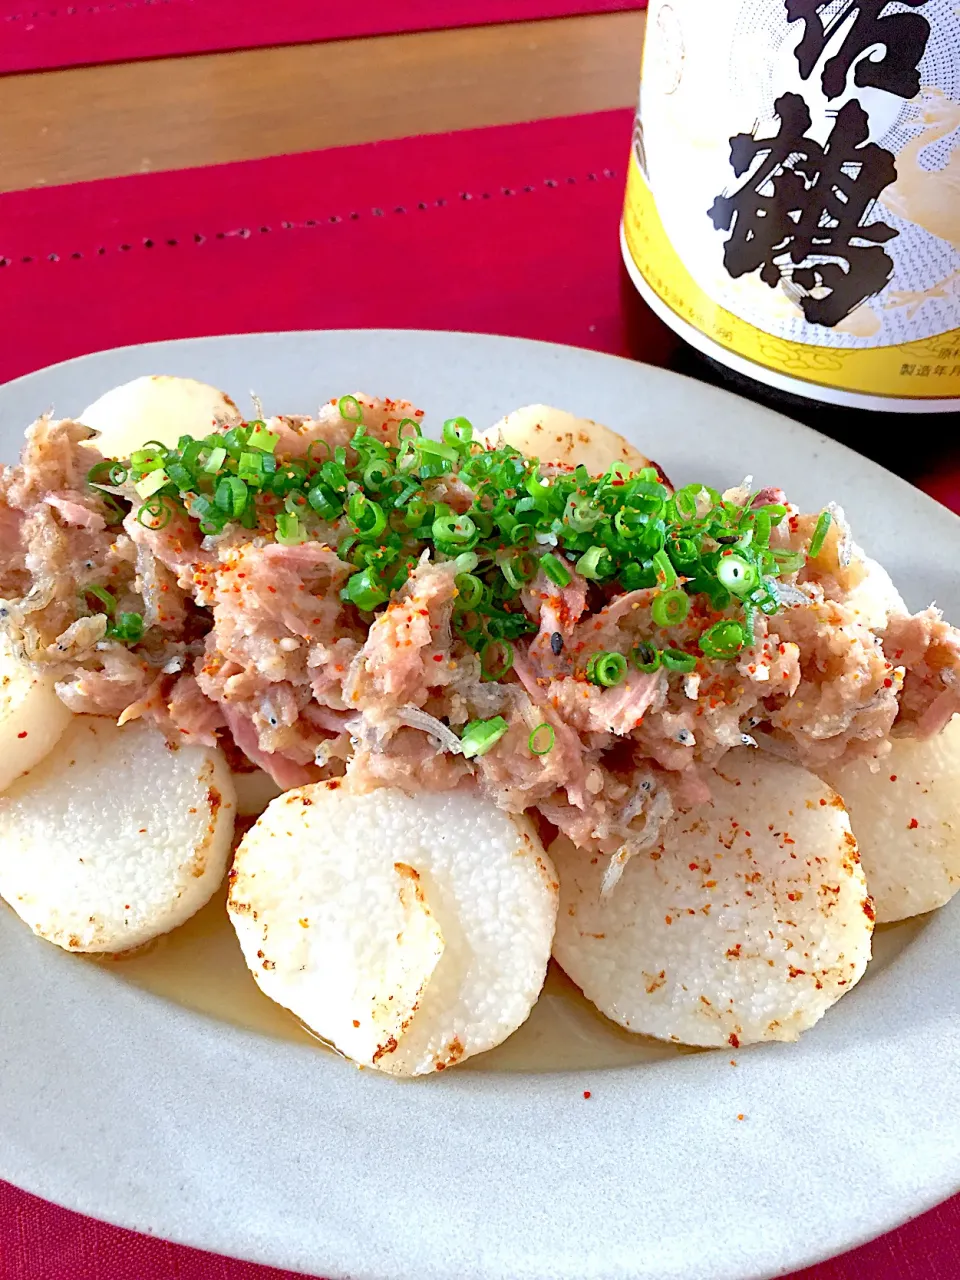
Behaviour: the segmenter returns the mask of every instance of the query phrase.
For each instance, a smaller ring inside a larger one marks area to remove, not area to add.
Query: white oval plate
[[[889,958],[798,1044],[730,1052],[638,1054],[633,1065],[563,1071],[533,1039],[533,1070],[511,1070],[509,1056],[411,1084],[361,1071],[311,1046],[228,1025],[138,989],[117,976],[36,941],[7,909],[0,911],[0,1176],[42,1196],[109,1221],[227,1254],[333,1277],[384,1280],[648,1278],[654,1280],[747,1280],[799,1267],[877,1235],[960,1189],[960,1010],[958,902],[898,936]],[[242,397],[254,387],[268,412],[309,411],[325,398],[354,389],[414,399],[434,424],[459,413],[484,426],[520,404],[545,401],[613,425],[662,462],[676,481],[781,483],[805,509],[841,500],[863,545],[887,565],[913,608],[935,599],[960,620],[960,524],[943,507],[845,448],[741,399],[657,369],[602,355],[527,341],[459,334],[366,331],[230,336],[119,349],[67,362],[0,387],[0,456],[14,459],[25,424],[51,405],[59,415],[77,412],[107,388],[140,374],[160,372],[194,376]]]

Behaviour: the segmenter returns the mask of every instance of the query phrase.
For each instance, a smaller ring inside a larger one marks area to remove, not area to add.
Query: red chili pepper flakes
[[[592,1095],[590,1090],[585,1090],[583,1093],[583,1099],[590,1099]]]
[[[732,1046],[730,1047],[739,1048],[740,1046],[740,1042],[738,1036],[735,1034],[731,1034],[728,1038],[728,1043]]]
[[[892,782],[896,782],[897,780],[898,775],[894,774],[891,774],[889,780]]]
[[[911,818],[908,824],[908,829],[913,830],[918,828],[919,824],[917,818]]]
[[[28,735],[28,731],[23,731],[18,733],[18,739],[25,739]]]
[[[746,1117],[744,1113],[739,1113],[737,1116],[737,1120],[740,1121],[744,1121]]]

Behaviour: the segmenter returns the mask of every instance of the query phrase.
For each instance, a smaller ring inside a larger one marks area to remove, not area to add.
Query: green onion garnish
[[[556,585],[562,588],[568,586],[571,580],[571,575],[565,564],[553,553],[547,552],[541,556],[540,563],[547,578]]]
[[[657,626],[668,627],[680,624],[688,615],[690,608],[690,601],[686,592],[681,589],[675,589],[661,593],[655,597],[651,609],[652,617]]]
[[[514,655],[512,645],[502,638],[488,640],[481,648],[479,654],[481,669],[481,680],[486,681],[497,681],[503,678],[513,666]]]
[[[144,630],[144,622],[142,617],[139,613],[131,612],[122,612],[117,615],[114,623],[106,629],[106,637],[130,644],[136,644],[142,637]]]
[[[654,553],[651,558],[656,574],[658,583],[663,589],[668,590],[674,587],[677,581],[677,575],[672,563],[664,550],[660,549]]]
[[[609,564],[609,557],[607,557],[603,547],[595,546],[588,549],[578,560],[576,566],[577,571],[582,576],[589,579],[597,579],[607,572]]]
[[[484,755],[506,734],[508,727],[507,721],[501,716],[496,716],[486,720],[473,720],[466,725],[461,736],[461,745],[462,753],[467,759]]]
[[[281,545],[292,546],[299,545],[307,540],[307,535],[296,514],[282,513],[276,516],[276,539]]]
[[[684,673],[688,673],[694,670],[696,666],[696,657],[676,648],[664,648],[661,653],[662,665],[669,670]]]
[[[555,729],[546,722],[542,722],[530,734],[528,740],[528,748],[534,755],[545,755],[553,748],[555,741]]]
[[[342,418],[359,423],[363,423],[363,417],[362,408],[357,398],[352,395],[347,395],[340,398],[338,402],[338,410]]]
[[[439,440],[424,437],[416,419],[404,419],[388,441],[365,429],[359,398],[348,395],[335,402],[343,419],[351,424],[349,445],[313,440],[304,457],[275,456],[282,433],[269,431],[264,421],[251,421],[197,438],[182,435],[173,449],[151,440],[128,460],[98,463],[86,477],[93,486],[135,484],[140,501],[131,507],[143,527],[159,530],[175,518],[195,520],[204,536],[220,536],[238,526],[293,546],[312,539],[335,546],[349,573],[340,597],[367,614],[379,608],[405,583],[424,555],[452,566],[457,590],[452,622],[455,635],[479,655],[484,680],[503,680],[513,665],[513,642],[538,630],[520,599],[539,569],[554,588],[568,587],[576,567],[599,599],[634,590],[650,590],[653,624],[666,629],[682,625],[693,608],[726,617],[703,635],[702,652],[709,657],[732,656],[752,641],[757,613],[774,614],[782,607],[778,582],[803,568],[804,553],[769,547],[771,534],[787,509],[776,502],[745,510],[707,486],[691,484],[671,496],[652,467],[632,473],[620,462],[595,478],[581,465],[574,472],[544,475],[538,462],[509,447],[481,449],[466,418],[448,418]],[[693,670],[695,655],[643,642],[630,653],[630,664],[641,672]],[[590,677],[606,688],[624,678],[627,659],[603,652],[589,658]],[[102,493],[97,498],[121,521],[131,506],[130,497],[109,500]],[[831,516],[823,512],[808,553],[819,551]]]
[[[143,499],[148,499],[169,483],[169,478],[165,470],[161,467],[150,471],[140,480],[135,483],[134,487],[138,495]]]
[[[661,653],[659,649],[647,642],[641,641],[633,650],[630,656],[633,664],[637,670],[643,673],[653,673],[661,667]]]
[[[216,475],[220,470],[227,457],[227,450],[220,445],[212,450],[208,459],[203,468],[204,473],[212,475]],[[246,455],[241,454],[241,459]]]
[[[373,569],[368,568],[351,577],[345,588],[340,593],[341,599],[354,605],[363,612],[370,612],[388,599],[388,593],[383,587]]]
[[[153,531],[161,530],[169,523],[173,515],[173,508],[169,501],[159,497],[154,497],[141,505],[137,512],[137,521],[144,527]]]
[[[80,593],[82,599],[91,596],[104,606],[104,610],[111,616],[115,611],[117,606],[117,600],[111,593],[104,588],[94,584],[91,584],[81,588]]]
[[[234,476],[226,476],[218,482],[214,497],[214,505],[227,516],[239,517],[243,512],[246,506],[248,498],[248,490],[245,482]]]
[[[455,576],[455,586],[458,593],[456,604],[459,609],[472,610],[480,603],[484,595],[484,585],[480,578],[471,573],[461,573]]]
[[[721,584],[734,595],[747,596],[757,585],[759,577],[756,567],[743,557],[734,553],[721,556],[717,566],[716,575]]]
[[[746,638],[744,627],[734,620],[725,620],[715,624],[702,634],[699,640],[701,651],[709,658],[726,660],[732,658],[743,649]]]
[[[814,559],[818,557],[822,549],[825,538],[832,522],[832,516],[830,511],[823,509],[820,514],[808,551],[809,558]]]
[[[347,515],[353,523],[356,534],[363,540],[377,540],[386,528],[387,518],[383,508],[376,502],[369,499],[360,491],[351,496],[347,504]]]
[[[501,562],[500,568],[504,578],[514,590],[518,590],[527,582],[535,576],[537,564],[533,556],[528,553],[522,553]]]
[[[805,553],[798,551],[776,550],[772,552],[774,561],[781,574],[791,574],[797,572],[804,567],[806,560]]]
[[[627,660],[621,653],[600,651],[591,655],[588,661],[586,671],[587,679],[598,686],[607,687],[612,687],[620,683],[627,674]]]

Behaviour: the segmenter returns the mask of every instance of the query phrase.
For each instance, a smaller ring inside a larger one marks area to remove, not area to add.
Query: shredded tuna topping
[[[960,635],[932,608],[914,616],[893,611],[882,626],[868,626],[854,600],[868,572],[838,508],[801,515],[778,489],[686,487],[674,493],[653,467],[633,474],[616,465],[603,477],[538,464],[509,448],[482,448],[461,418],[445,425],[443,441],[426,441],[413,406],[356,395],[325,406],[317,416],[243,424],[166,452],[149,448],[127,460],[103,460],[81,423],[41,419],[30,428],[20,465],[0,470],[0,591],[5,625],[26,661],[56,677],[59,698],[74,712],[152,721],[170,737],[239,751],[284,788],[345,774],[358,792],[381,786],[442,791],[472,779],[506,811],[535,810],[584,849],[612,856],[603,890],[610,891],[629,857],[652,846],[672,813],[703,801],[710,772],[728,750],[748,744],[815,768],[856,754],[880,760],[894,736],[932,736],[960,709]]]

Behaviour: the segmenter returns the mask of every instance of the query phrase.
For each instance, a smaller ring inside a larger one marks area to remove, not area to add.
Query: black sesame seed
[[[563,648],[563,638],[560,632],[554,632],[551,636],[551,648],[554,655],[559,655]]]

